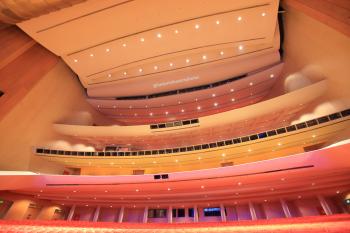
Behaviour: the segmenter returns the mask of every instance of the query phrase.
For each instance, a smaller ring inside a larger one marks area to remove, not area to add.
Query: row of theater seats
[[[103,151],[95,152],[73,151],[68,151],[52,149],[44,148],[36,148],[36,154],[41,155],[49,155],[90,156],[134,156],[153,155],[157,155],[188,152],[208,149],[227,146],[261,139],[299,130],[333,121],[350,116],[350,109],[347,109],[340,112],[335,113],[315,119],[289,126],[258,133],[247,136],[240,137],[226,140],[208,143],[199,145],[195,145],[186,147],[172,148],[165,149],[140,151],[129,151],[125,152],[121,151],[117,152]]]
[[[220,223],[219,222],[203,223],[186,223],[168,224],[164,223],[154,224],[110,223],[105,223],[99,222],[93,223],[89,222],[61,221],[0,221],[0,233],[110,233],[114,232],[137,233],[185,233],[216,232],[227,233],[231,232],[260,233],[297,233],[343,233],[350,232],[350,214],[342,214],[340,215],[305,217],[285,219],[259,220],[255,221],[244,221]]]

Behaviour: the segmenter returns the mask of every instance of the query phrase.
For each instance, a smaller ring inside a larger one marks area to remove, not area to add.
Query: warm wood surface
[[[283,0],[284,3],[312,17],[333,28],[339,31],[348,36],[350,36],[350,0]]]
[[[1,46],[0,53],[0,90],[4,92],[4,94],[0,100],[0,120],[24,97],[45,74],[51,70],[58,61],[59,58],[51,53],[40,45],[34,41],[18,28],[14,27],[10,27],[0,31],[0,42]]]

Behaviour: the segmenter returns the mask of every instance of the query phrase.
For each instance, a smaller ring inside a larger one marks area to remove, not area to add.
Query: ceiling
[[[82,84],[87,90],[88,97],[101,99],[125,96],[146,95],[208,84],[251,72],[279,63],[279,33],[277,23],[278,0],[245,0],[233,1],[229,0],[215,1],[182,0],[178,1],[150,0],[89,0],[77,5],[19,23],[18,26],[37,41],[59,56],[77,73]],[[138,120],[131,119],[120,123],[135,124],[147,123],[146,119]],[[102,111],[107,117],[118,118],[122,111],[117,114]],[[251,103],[260,101],[263,95],[257,95]],[[169,115],[158,120],[171,120]],[[183,96],[178,96],[178,101],[182,102]],[[198,93],[198,99],[206,95]],[[163,97],[166,101],[172,97]],[[269,92],[266,88],[264,95]]]
[[[222,139],[242,136],[288,125],[299,116],[299,112],[306,107],[311,102],[318,98],[323,94],[327,87],[326,81],[322,81],[297,90],[265,101],[236,109],[230,110],[199,118],[199,126],[190,128],[175,128],[169,131],[155,132],[151,130],[149,125],[142,125],[122,126],[118,125],[104,126],[96,126],[57,124],[54,125],[54,129],[59,133],[73,137],[75,139],[93,144],[96,148],[100,148],[107,144],[114,144],[133,148],[144,149],[166,148],[178,146],[185,146],[206,143]],[[248,85],[244,80],[243,86]],[[194,109],[200,113],[202,110]],[[212,100],[208,100],[209,105]],[[212,109],[216,106],[210,106]],[[266,75],[262,78],[266,79]],[[150,119],[154,116],[149,116]],[[45,146],[52,147],[50,145]]]
[[[268,201],[275,200],[284,196],[297,199],[323,192],[335,195],[349,189],[349,162],[346,158],[346,153],[350,148],[348,143],[344,145],[266,161],[262,161],[237,166],[169,174],[169,180],[154,180],[153,175],[133,176],[75,176],[15,174],[11,174],[12,182],[0,182],[1,190],[10,190],[17,193],[32,195],[40,199],[48,199],[61,204],[64,203],[119,205],[131,206],[136,204],[138,206],[151,205],[166,205],[170,203],[174,205],[190,205],[194,203],[204,204],[211,203],[231,203],[236,202],[240,203],[258,199],[263,200],[269,197]],[[6,180],[10,174],[3,173],[0,180]]]

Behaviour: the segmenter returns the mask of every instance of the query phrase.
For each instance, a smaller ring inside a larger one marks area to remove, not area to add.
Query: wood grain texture
[[[350,36],[350,1],[346,0],[283,0],[283,4],[285,4],[294,8],[331,27],[335,29],[348,36]]]
[[[19,29],[14,27],[11,27],[0,31],[0,42],[1,46],[0,55],[0,90],[4,92],[4,94],[0,100],[0,120],[26,95],[41,78],[55,66],[59,59],[59,58],[51,53],[40,45],[36,43]]]

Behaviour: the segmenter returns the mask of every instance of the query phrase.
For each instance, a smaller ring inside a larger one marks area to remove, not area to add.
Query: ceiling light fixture
[[[195,27],[195,29],[199,29],[200,25],[199,27],[199,24],[196,24]]]
[[[127,74],[126,70],[125,72],[124,70],[123,75],[126,76]]]
[[[175,34],[178,34],[179,32],[176,28],[174,31]]]
[[[234,92],[234,89],[232,88],[231,87],[230,92]]]
[[[158,66],[154,66],[154,70],[157,70],[158,68]]]
[[[216,24],[219,25],[220,23],[219,19],[218,21],[217,19]]]
[[[146,40],[144,38],[140,38],[140,41],[143,42]]]
[[[186,63],[189,63],[191,61],[188,59],[186,59]]]
[[[215,102],[214,105],[216,108],[218,105],[218,103]]]
[[[141,67],[139,70],[140,74],[143,70]]]
[[[243,45],[239,45],[238,48],[241,52],[243,49]]]
[[[169,191],[171,191],[171,188],[169,187],[166,189]]]
[[[204,189],[206,187],[203,185],[201,185],[201,189]]]
[[[222,153],[221,156],[224,157],[227,155],[224,153]]]
[[[270,74],[270,78],[274,78],[274,74]]]
[[[200,110],[201,108],[201,106],[197,106],[197,110]]]
[[[94,55],[95,54],[90,54],[90,57],[93,57]]]
[[[111,76],[112,78],[112,74],[108,74],[109,79]]]
[[[139,192],[139,189],[134,190],[137,192]]]
[[[173,65],[173,63],[169,63],[169,66],[172,67]]]
[[[266,13],[264,12],[260,15],[265,16],[266,16]]]
[[[168,115],[169,113],[170,112],[166,111],[165,114]]]
[[[252,86],[253,86],[253,82],[250,82],[249,85]]]
[[[221,50],[220,55],[224,55],[224,52],[222,51]]]
[[[238,182],[237,185],[240,186],[243,184],[240,182]]]
[[[149,113],[150,116],[154,116],[153,115],[152,111],[151,113]]]
[[[181,109],[182,114],[185,110],[183,109]]]
[[[74,59],[75,64],[77,62],[79,61],[76,59]]]
[[[241,15],[240,17],[239,15],[237,18],[238,21],[241,21],[242,19]]]
[[[214,93],[213,92],[212,97],[215,97],[217,95]]]
[[[162,34],[158,33],[157,36],[158,38],[162,38]]]
[[[110,49],[108,48],[107,47],[106,52],[110,52]]]
[[[121,45],[124,47],[126,47],[126,44],[124,43]]]
[[[204,54],[202,57],[203,60],[206,60],[207,58],[206,54],[205,56]]]

